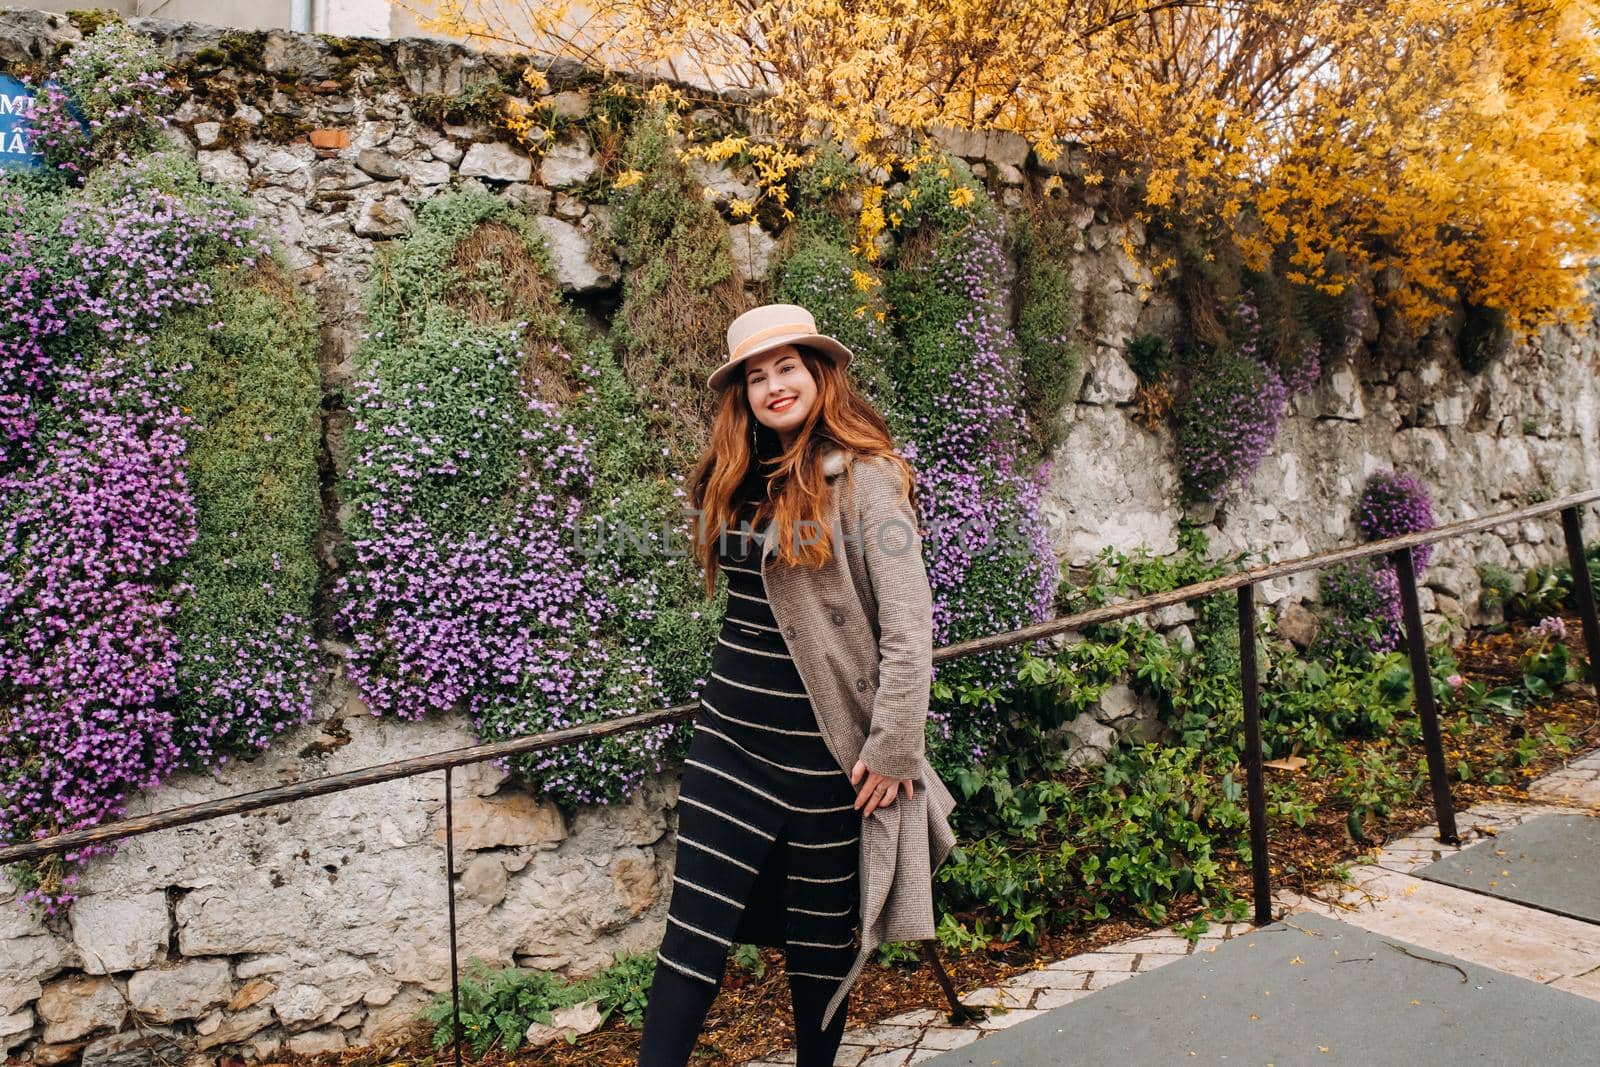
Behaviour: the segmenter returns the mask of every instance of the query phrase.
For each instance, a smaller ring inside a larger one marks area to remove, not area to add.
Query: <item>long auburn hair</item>
[[[718,547],[723,534],[733,531],[744,501],[753,497],[758,503],[751,525],[758,531],[770,517],[778,542],[777,559],[786,564],[820,568],[833,557],[833,536],[823,514],[828,490],[821,461],[830,444],[860,457],[888,456],[901,471],[902,490],[916,514],[917,498],[913,468],[895,451],[887,420],[858,392],[851,378],[829,358],[804,346],[796,346],[802,361],[817,384],[816,401],[790,447],[784,450],[777,433],[756,420],[742,373],[735,375],[721,393],[707,446],[688,478],[692,543],[705,572],[707,599],[713,599],[720,565]],[[794,537],[796,530],[816,531],[818,536]]]

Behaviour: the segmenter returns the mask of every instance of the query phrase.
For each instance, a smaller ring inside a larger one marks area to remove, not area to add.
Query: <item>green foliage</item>
[[[573,573],[564,578],[576,590],[605,576],[604,615],[548,634],[591,696],[587,704],[520,674],[485,679],[473,695],[476,728],[485,739],[519,736],[576,714],[616,714],[634,700],[646,707],[687,698],[703,671],[715,628],[690,559],[661,550],[662,533],[678,516],[678,504],[634,395],[605,345],[560,299],[539,234],[519,208],[485,193],[438,196],[423,206],[413,238],[383,256],[371,287],[369,333],[359,353],[358,416],[349,439],[356,457],[346,496],[357,505],[349,528],[354,540],[393,533],[397,515],[424,517],[430,536],[459,545],[504,537],[505,549],[537,558],[540,537],[571,539]],[[338,594],[346,625],[373,635],[351,676],[381,678],[386,695],[409,685],[408,700],[380,708],[399,715],[460,700],[460,689],[425,690],[433,674],[405,667],[405,655],[433,649],[421,640],[391,646],[390,606],[398,599],[369,596],[366,589],[391,590],[413,580],[382,568],[405,565],[406,552],[392,551],[369,567],[353,570]],[[657,739],[626,735],[560,753],[556,763],[538,754],[513,760],[513,768],[568,800],[616,799],[651,764],[680,754]],[[457,655],[469,641],[493,642],[498,623],[468,600],[453,607]],[[519,526],[534,494],[563,506],[544,510],[549,524],[539,536]],[[557,452],[544,464],[530,462],[529,441],[544,441]],[[516,572],[511,570],[484,567],[483,583]],[[562,458],[583,455],[582,470]],[[558,581],[546,566],[539,580]]]
[[[500,126],[509,92],[499,79],[487,79],[474,82],[456,94],[435,93],[420,95],[412,105],[413,114],[421,121],[440,127],[447,125],[479,125],[493,128]]]
[[[1543,647],[1527,650],[1519,660],[1519,667],[1523,672],[1523,687],[1536,696],[1547,696],[1556,688],[1573,678],[1573,667],[1567,645],[1557,642],[1553,642]]]
[[[1180,480],[1186,496],[1195,502],[1216,501],[1234,484],[1248,478],[1274,438],[1283,402],[1282,386],[1270,368],[1254,357],[1225,344],[1198,349],[1186,357],[1184,382],[1174,404]]]
[[[459,985],[459,1007],[462,1037],[478,1059],[496,1046],[509,1053],[519,1048],[531,1023],[551,1023],[553,1011],[586,1000],[580,987],[568,983],[553,974],[509,968],[493,969],[477,957],[469,960]],[[434,1026],[433,1045],[443,1049],[454,1040],[454,1005],[448,992],[436,998],[418,1014],[423,1021]]]
[[[960,233],[975,221],[984,222],[993,218],[995,210],[983,183],[974,176],[965,160],[946,152],[937,152],[920,162],[910,174],[899,199],[894,188],[890,189],[884,203],[886,211],[901,209],[901,229],[910,232],[918,229],[947,234]],[[970,202],[963,207],[956,202],[971,193]]]
[[[914,968],[922,962],[922,955],[917,941],[891,941],[878,944],[872,960],[880,966],[887,967],[905,965]]]
[[[733,946],[730,956],[733,965],[759,978],[765,975],[767,967],[759,945],[741,943]]]
[[[1391,605],[1376,581],[1374,567],[1365,560],[1326,568],[1319,574],[1320,600],[1325,613],[1313,650],[1318,657],[1360,664],[1369,662],[1383,637],[1386,613]]]
[[[1101,777],[1076,787],[1062,780],[1036,781],[1012,792],[996,815],[1003,828],[981,836],[963,839],[957,855],[936,874],[942,897],[951,910],[976,906],[997,918],[999,938],[1033,943],[1047,925],[1094,921],[1130,911],[1151,922],[1166,922],[1172,902],[1191,897],[1205,907],[1229,908],[1233,898],[1221,880],[1216,845],[1240,837],[1248,819],[1241,803],[1242,794],[1226,758],[1194,748],[1147,744],[1123,751],[1103,767]]]
[[[1560,613],[1563,609],[1576,610],[1572,569],[1567,562],[1555,565],[1534,567],[1519,577],[1504,567],[1490,563],[1479,564],[1478,571],[1481,584],[1480,604],[1486,611],[1501,611],[1506,620],[1534,621]],[[1600,545],[1589,545],[1586,551],[1586,561],[1595,598],[1600,601]]]
[[[1133,622],[1092,628],[1082,641],[1048,653],[1030,650],[1018,673],[1018,698],[989,759],[954,775],[958,847],[936,876],[940,940],[951,952],[969,951],[994,939],[1032,943],[1047,926],[1081,924],[1125,914],[1165,923],[1178,905],[1200,911],[1189,932],[1203,928],[1205,916],[1241,915],[1244,907],[1221,882],[1223,852],[1248,863],[1236,612],[1231,596],[1217,595],[1197,602],[1192,644],[1175,642]],[[1320,803],[1342,813],[1354,841],[1364,841],[1370,823],[1423,796],[1428,784],[1407,659],[1400,653],[1370,656],[1359,662],[1303,657],[1266,623],[1260,627],[1261,706],[1265,757],[1299,756],[1308,762],[1301,776],[1268,776],[1266,801],[1269,823],[1307,824],[1316,812],[1302,785],[1324,781]],[[1186,527],[1177,557],[1105,551],[1077,585],[1061,592],[1062,611],[1082,610],[1120,598],[1157,593],[1219,576],[1242,561],[1209,560],[1204,535]],[[1474,752],[1469,732],[1545,698],[1566,669],[1556,640],[1530,645],[1522,684],[1491,692],[1459,678],[1447,647],[1433,654],[1432,683],[1455,747]],[[1058,728],[1094,706],[1109,685],[1123,680],[1154,701],[1172,738],[1169,747],[1145,744],[1119,748],[1096,773],[1066,771]],[[1508,782],[1510,770],[1572,743],[1558,727],[1527,736],[1506,759],[1493,749],[1469,756],[1456,773],[1493,782]]]
[[[512,1054],[521,1046],[527,1029],[534,1023],[550,1024],[555,1010],[594,999],[604,1020],[617,1013],[634,1029],[642,1027],[643,1014],[654,973],[654,955],[638,954],[624,957],[592,977],[575,982],[550,973],[513,968],[492,968],[480,958],[469,959],[460,986],[460,1012],[463,1038],[478,1059],[495,1047]],[[432,1037],[434,1048],[446,1048],[454,1039],[453,1005],[449,992],[437,996],[419,1014],[419,1019],[435,1027]]]
[[[821,331],[840,340],[854,353],[849,372],[869,401],[891,418],[896,408],[893,382],[887,369],[895,346],[880,278],[853,254],[846,243],[817,228],[804,229],[797,237],[779,267],[772,302],[800,304],[812,313]],[[869,291],[863,292],[854,281],[858,276],[870,280]]]
[[[188,479],[196,504],[197,536],[185,566],[184,581],[192,590],[182,602],[175,628],[185,652],[179,672],[183,718],[193,723],[211,719],[229,731],[212,742],[221,751],[252,753],[265,744],[273,724],[241,721],[217,683],[238,673],[238,663],[252,656],[253,635],[269,634],[287,624],[300,630],[302,644],[308,642],[319,576],[314,546],[321,512],[317,460],[319,441],[319,321],[309,300],[295,288],[283,263],[269,260],[246,275],[220,272],[213,282],[215,303],[177,316],[159,332],[150,346],[154,359],[174,365],[189,364],[180,401],[194,421],[188,454]]]
[[[891,190],[884,209],[903,215],[904,233],[887,282],[899,343],[891,369],[898,400],[895,424],[906,428],[924,486],[923,517],[934,533],[929,542],[930,578],[935,593],[936,640],[948,643],[1029,624],[1047,615],[1059,567],[1049,548],[1038,510],[1040,482],[1027,453],[1025,390],[1005,299],[1008,270],[1002,245],[1003,227],[993,205],[962,160],[940,156],[921,163],[902,193]],[[1008,648],[965,658],[941,666],[930,709],[930,761],[939,774],[954,774],[990,749],[1001,714],[1000,701],[1015,675],[1019,653]]]
[[[850,241],[850,194],[862,185],[854,167],[832,142],[821,145],[810,164],[791,172],[789,198],[795,218],[795,228],[801,238],[815,238],[848,248]]]
[[[661,469],[664,459],[660,442],[647,436],[637,397],[603,344],[597,343],[583,357],[594,370],[587,402],[573,413],[574,424],[589,441],[595,480],[588,494],[586,520],[603,543],[592,546],[611,572],[621,577],[607,592],[618,610],[619,640],[641,651],[668,703],[687,701],[709,670],[710,655],[725,608],[726,590],[719,591],[715,603],[707,603],[698,563],[683,553],[662,552],[662,541],[673,526],[682,503],[675,486]]]
[[[174,88],[168,84],[167,61],[152,38],[133,30],[119,19],[103,21],[67,54],[56,76],[91,127],[90,152],[96,161],[110,161],[125,152],[136,153],[156,145],[160,119],[168,113]]]
[[[583,984],[590,995],[596,997],[602,1016],[608,1019],[615,1013],[619,1013],[629,1027],[641,1029],[656,964],[654,954],[641,953],[623,957]]]
[[[745,308],[743,291],[730,257],[726,226],[674,153],[663,110],[640,118],[624,149],[627,166],[644,174],[642,180],[628,189],[613,220],[612,235],[624,266],[623,299],[612,325],[613,342],[627,381],[642,395],[651,397],[646,434],[667,446],[670,469],[681,470],[699,454],[705,430],[713,421],[715,396],[705,386],[706,377],[726,360],[726,327]]]
[[[1062,407],[1076,400],[1076,391],[1081,385],[1082,348],[1077,336],[1082,306],[1067,265],[1071,244],[1067,222],[1050,208],[1058,201],[1045,201],[1032,215],[1024,216],[1014,232],[1015,252],[1018,258],[1016,339],[1021,353],[1021,368],[1027,407],[1031,416],[1032,448],[1037,455],[1049,456],[1065,434],[1059,414]]]
[[[1150,384],[1161,380],[1171,368],[1172,358],[1164,338],[1158,335],[1148,334],[1135,339],[1129,343],[1127,361],[1130,367],[1143,383]]]

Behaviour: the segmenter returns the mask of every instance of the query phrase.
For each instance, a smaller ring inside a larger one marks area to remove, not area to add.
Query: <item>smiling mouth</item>
[[[781,411],[786,410],[793,406],[796,398],[785,398],[787,399],[769,405],[769,410],[774,411]]]

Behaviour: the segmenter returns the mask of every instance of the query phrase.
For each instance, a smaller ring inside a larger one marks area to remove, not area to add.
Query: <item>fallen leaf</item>
[[[1266,761],[1262,765],[1269,768],[1292,771],[1299,771],[1307,765],[1307,760],[1298,756],[1292,755],[1284,758]]]
[[[1258,1014],[1252,1013],[1249,1018],[1253,1021],[1258,1021],[1260,1018]]]
[[[1290,966],[1299,965],[1303,965],[1303,959],[1297,955],[1290,962]]]

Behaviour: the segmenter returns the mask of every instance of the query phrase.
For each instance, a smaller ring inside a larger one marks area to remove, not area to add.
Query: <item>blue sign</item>
[[[34,90],[12,77],[0,75],[0,167],[9,170],[35,170],[43,165],[43,157],[32,148],[32,121],[34,110]]]
[[[10,76],[0,75],[0,170],[21,171],[39,170],[46,166],[43,155],[34,148],[35,89]],[[75,103],[69,100],[66,109],[83,130],[87,130],[87,124]]]

